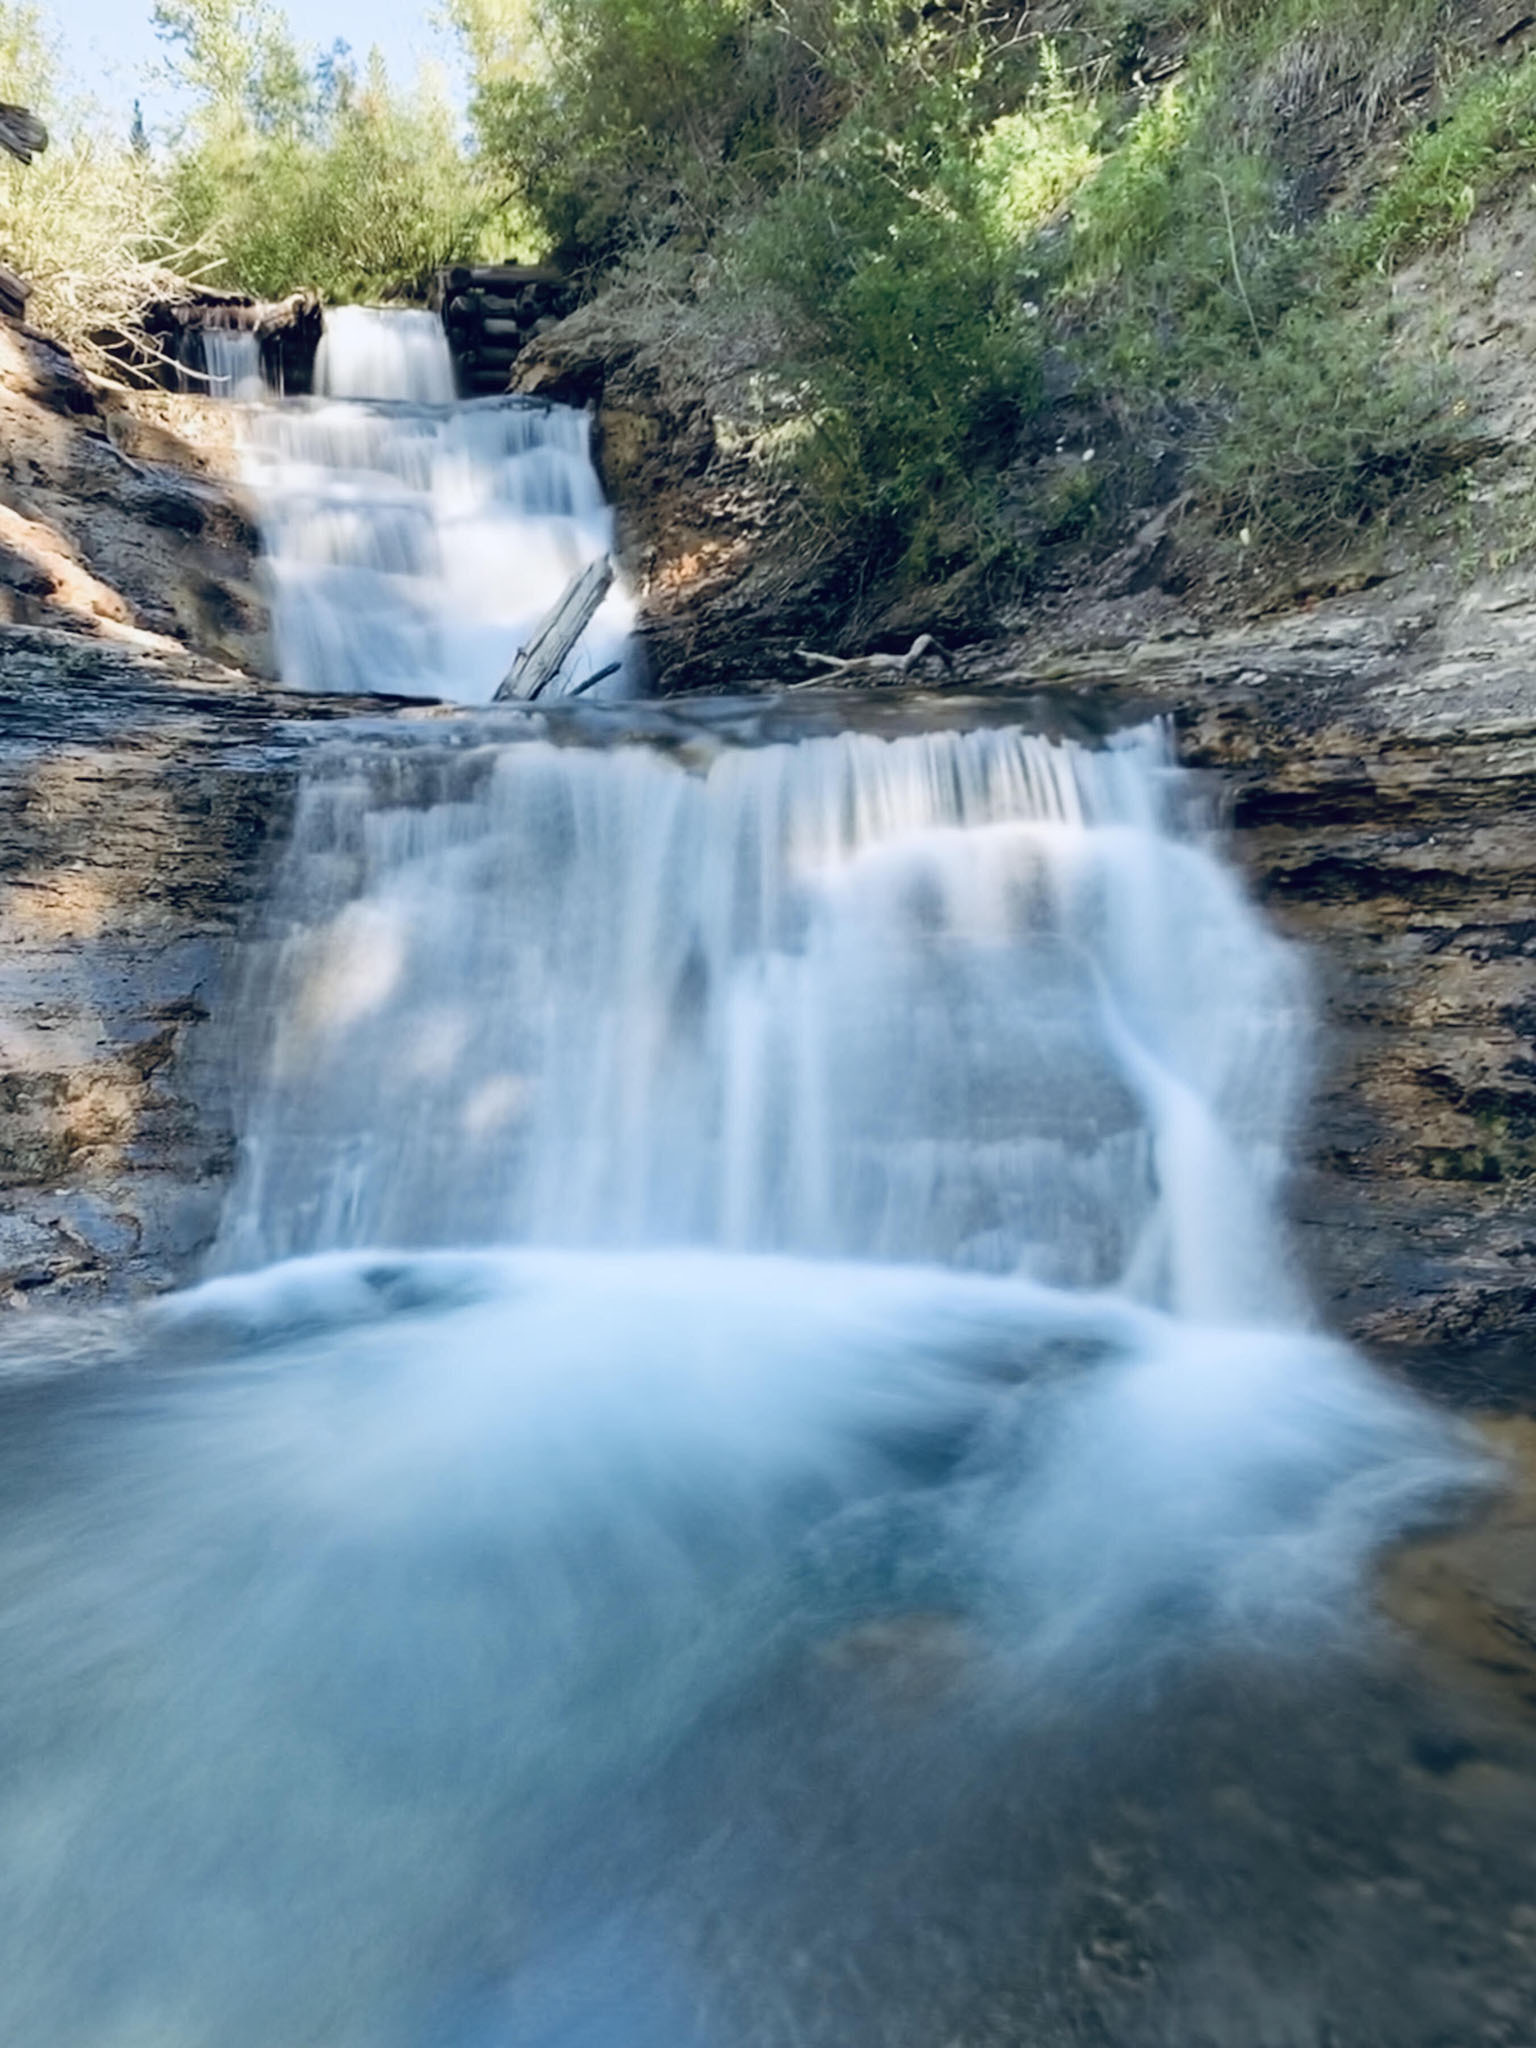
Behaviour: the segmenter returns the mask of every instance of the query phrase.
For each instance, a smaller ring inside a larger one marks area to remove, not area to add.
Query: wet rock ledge
[[[1233,829],[1233,849],[1273,918],[1309,947],[1320,1007],[1314,1087],[1291,1197],[1299,1254],[1330,1319],[1360,1340],[1385,1346],[1512,1347],[1501,1371],[1530,1387],[1533,1363],[1518,1353],[1536,1315],[1536,577],[1525,571],[1470,588],[1420,574],[1292,616],[1205,631],[1169,612],[1119,645],[1012,643],[974,665],[997,686],[1067,686],[1111,696],[1130,691],[1175,721],[1181,758],[1211,772]]]
[[[184,1280],[210,1238],[233,1153],[227,1075],[196,1028],[219,1006],[237,931],[264,882],[268,848],[284,834],[301,755],[318,727],[363,708],[349,698],[299,699],[191,654],[116,644],[66,629],[0,626],[0,1304],[141,1291]]]
[[[233,1149],[228,1076],[205,1020],[225,1001],[234,940],[266,885],[268,852],[282,840],[303,753],[329,721],[389,706],[286,694],[259,678],[268,657],[249,515],[233,489],[215,408],[166,397],[131,406],[94,387],[44,338],[0,325],[0,1304],[163,1286],[188,1277],[211,1234]],[[1166,592],[1076,607],[1070,631],[1025,625],[960,654],[957,678],[920,712],[951,722],[1065,694],[1099,724],[1150,708],[1174,720],[1183,759],[1209,772],[1234,827],[1234,849],[1275,918],[1310,946],[1320,997],[1317,1079],[1292,1194],[1298,1252],[1330,1321],[1371,1344],[1511,1355],[1514,1380],[1531,1383],[1519,1346],[1536,1298],[1536,576],[1522,571],[1472,587],[1415,570],[1302,610],[1228,626],[1188,615]],[[731,688],[752,686],[751,650],[784,639],[777,584],[690,613],[690,646],[728,650]],[[882,717],[887,691],[842,696],[822,717]],[[669,662],[652,636],[660,682],[702,681],[696,664]]]

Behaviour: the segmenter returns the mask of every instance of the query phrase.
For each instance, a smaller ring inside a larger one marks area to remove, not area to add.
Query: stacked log
[[[438,273],[431,302],[442,313],[463,396],[476,396],[508,390],[513,366],[526,344],[575,308],[575,293],[563,274],[549,267],[514,265],[460,266]]]
[[[243,295],[198,288],[177,299],[154,302],[146,311],[143,324],[155,356],[135,363],[133,369],[170,388],[179,388],[182,368],[198,371],[203,363],[198,337],[205,329],[253,329],[259,340],[264,381],[275,391],[302,396],[312,391],[314,364],[323,326],[323,306],[315,292],[300,292],[278,302],[260,302]]]
[[[29,283],[7,265],[0,263],[0,316],[19,320],[25,317],[26,308],[32,289]]]

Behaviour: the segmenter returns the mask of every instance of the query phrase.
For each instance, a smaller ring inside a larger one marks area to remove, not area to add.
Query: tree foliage
[[[516,238],[515,224],[458,136],[452,109],[429,78],[405,93],[394,88],[376,51],[361,66],[341,43],[317,58],[296,44],[285,16],[267,0],[158,0],[155,20],[193,110],[171,168],[170,183],[179,235],[211,253],[219,283],[271,297],[305,285],[336,301],[399,293],[419,287],[433,269]]]

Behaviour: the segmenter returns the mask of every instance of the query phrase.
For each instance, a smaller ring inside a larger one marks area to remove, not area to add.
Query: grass
[[[0,255],[33,285],[28,318],[69,346],[87,368],[105,377],[122,374],[112,352],[113,342],[145,343],[140,322],[147,301],[180,282],[178,270],[193,259],[177,247],[172,212],[163,178],[89,103],[70,99],[61,91],[58,53],[37,7],[0,0],[0,70],[7,96],[31,105],[49,124],[52,144],[28,166],[0,158]]]
[[[1536,167],[1536,54],[1512,65],[1494,63],[1468,70],[1449,92],[1436,123],[1409,136],[1399,165],[1345,241],[1348,258],[1358,268],[1386,269],[1462,231],[1481,203]]]

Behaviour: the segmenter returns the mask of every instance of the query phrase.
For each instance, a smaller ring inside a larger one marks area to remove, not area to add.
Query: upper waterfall
[[[441,321],[430,311],[346,306],[328,311],[315,363],[314,389],[318,396],[362,400],[392,400],[424,404],[452,404],[457,396],[452,358]]]
[[[329,312],[316,364],[316,397],[263,408],[251,415],[245,470],[259,507],[281,672],[289,686],[312,691],[379,692],[489,702],[521,646],[576,572],[614,547],[613,517],[592,462],[586,413],[513,396],[456,402],[451,358],[440,321],[425,311],[349,307]],[[617,698],[633,690],[632,602],[616,583],[552,689],[557,695],[611,669],[594,694]]]

